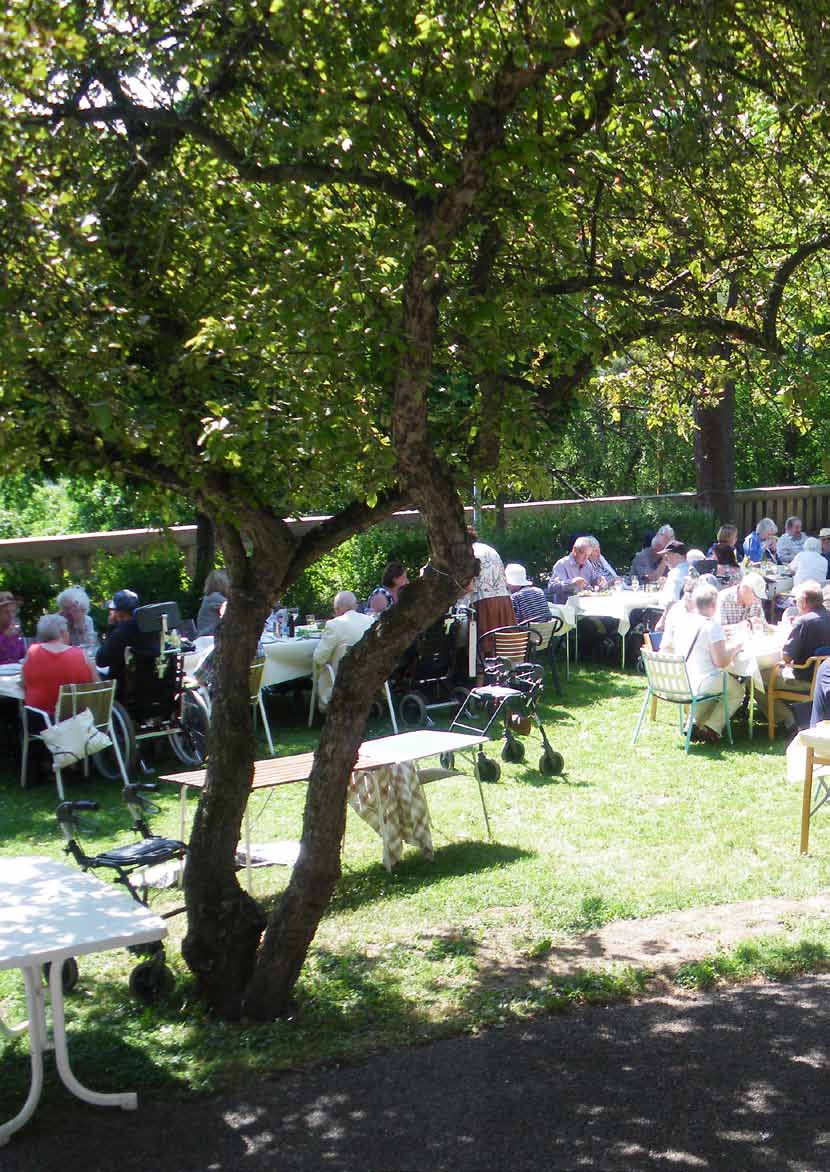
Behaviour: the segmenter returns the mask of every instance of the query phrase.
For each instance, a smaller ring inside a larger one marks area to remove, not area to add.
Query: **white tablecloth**
[[[558,617],[562,619],[563,623],[562,631],[559,633],[564,635],[576,626],[577,617],[572,602],[570,601],[560,604],[549,602],[548,606],[552,617]]]
[[[777,630],[773,633],[754,635],[745,639],[743,646],[726,669],[731,675],[753,678],[756,690],[765,691],[761,670],[770,668],[780,661],[784,633]]]
[[[14,672],[8,671],[0,675],[0,696],[17,700],[23,699],[22,675],[19,668],[16,668]]]
[[[315,639],[282,638],[263,642],[263,648],[266,660],[263,676],[263,686],[270,686],[308,677],[312,675],[313,656],[319,640]]]
[[[649,608],[663,610],[663,606],[658,602],[659,596],[657,592],[626,590],[615,590],[607,593],[597,594],[574,595],[568,602],[577,616],[591,616],[618,621],[618,633],[624,637],[630,629],[630,613],[636,609]]]

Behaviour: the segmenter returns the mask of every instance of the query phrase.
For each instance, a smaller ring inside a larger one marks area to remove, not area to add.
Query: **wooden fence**
[[[118,554],[128,550],[142,549],[166,539],[175,542],[184,552],[188,569],[192,574],[196,548],[196,526],[175,526],[165,530],[133,530],[0,540],[0,565],[22,560],[51,563],[58,572],[66,571],[75,580],[83,581],[88,573],[91,559],[98,553]],[[773,517],[781,532],[788,515],[801,516],[806,531],[815,534],[821,527],[830,526],[830,485],[799,485],[737,490],[735,494],[735,514],[733,519],[742,537],[752,529],[761,517]],[[510,526],[511,518],[530,512],[553,512],[570,507],[610,504],[626,507],[643,501],[657,502],[664,506],[666,518],[671,520],[673,503],[696,504],[698,499],[693,492],[644,497],[606,497],[587,500],[559,500],[506,504],[504,508],[506,527]],[[319,523],[322,517],[305,517],[290,523],[295,532],[301,533]],[[406,511],[395,515],[394,522],[403,525],[417,525],[420,521],[418,512]],[[484,515],[493,510],[493,506],[483,506]]]

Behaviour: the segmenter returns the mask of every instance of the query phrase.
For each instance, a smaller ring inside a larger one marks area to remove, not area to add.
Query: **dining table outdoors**
[[[549,603],[551,614],[562,618],[566,626],[563,631],[575,629],[575,645],[574,660],[577,664],[579,654],[578,619],[582,617],[593,617],[617,622],[617,632],[621,639],[621,665],[625,667],[625,638],[631,627],[631,616],[634,611],[645,609],[662,610],[666,608],[659,602],[659,593],[655,591],[622,587],[599,591],[585,591],[574,594],[563,604]]]
[[[762,672],[780,662],[783,643],[786,637],[787,631],[780,627],[766,628],[763,632],[742,633],[734,630],[727,630],[727,645],[738,643],[739,649],[725,670],[730,674],[746,681],[748,692],[749,714],[749,735],[752,739],[754,732],[754,712],[756,692],[765,693],[765,686]]]

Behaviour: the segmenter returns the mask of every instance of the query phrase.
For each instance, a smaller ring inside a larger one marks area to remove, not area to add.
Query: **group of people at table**
[[[654,609],[663,612],[656,629],[662,634],[661,650],[684,655],[691,684],[700,693],[726,668],[751,634],[775,629],[766,619],[763,605],[769,594],[766,578],[747,562],[788,564],[792,572],[792,603],[777,626],[784,664],[799,664],[830,643],[830,584],[826,583],[830,553],[830,528],[822,529],[816,539],[803,534],[800,518],[790,517],[780,538],[774,521],[764,517],[743,541],[743,570],[737,558],[738,530],[732,525],[721,526],[708,553],[682,544],[669,524],[661,526],[634,557],[629,570],[629,583],[652,589]],[[89,614],[90,600],[85,591],[73,585],[59,594],[56,613],[41,616],[34,640],[25,640],[16,621],[18,601],[9,591],[0,591],[0,665],[21,663],[25,704],[52,713],[61,684],[89,682],[99,673],[121,682],[127,648],[141,648],[145,638],[132,615],[140,601],[133,590],[118,590],[108,604],[108,634],[100,641]],[[576,537],[569,552],[554,563],[545,589],[532,583],[521,563],[504,565],[498,551],[469,530],[480,571],[461,600],[476,610],[479,633],[516,623],[545,622],[551,618],[551,603],[560,605],[587,591],[620,588],[622,579],[602,554],[598,539],[587,534]],[[339,661],[378,616],[394,604],[409,580],[404,565],[390,561],[378,586],[362,604],[351,591],[339,591],[334,600],[334,618],[326,623],[314,652],[315,674],[330,664],[327,680],[320,679],[319,703],[325,708]],[[197,635],[216,635],[231,586],[224,570],[209,574],[195,626]],[[723,706],[715,701],[699,710],[698,738],[715,741],[723,729]],[[795,666],[789,683],[793,691],[809,692],[812,675]],[[728,701],[732,712],[743,702],[743,689],[736,678],[728,678]],[[830,663],[823,664],[817,680],[816,696],[830,695]],[[795,723],[791,709],[782,704],[775,718],[789,727]]]

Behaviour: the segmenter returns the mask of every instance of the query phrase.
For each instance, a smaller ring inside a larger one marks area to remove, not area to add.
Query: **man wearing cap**
[[[718,615],[721,625],[725,627],[754,619],[765,621],[762,603],[767,594],[765,581],[759,573],[752,572],[746,574],[740,582],[721,591],[718,600]]]
[[[505,568],[505,575],[517,622],[551,622],[551,613],[543,591],[528,580],[525,567],[517,563],[510,563]]]
[[[664,564],[669,572],[666,581],[659,594],[658,599],[660,606],[667,608],[680,599],[682,592],[684,580],[690,568],[686,559],[689,548],[681,541],[673,540],[668,542],[663,551]]]
[[[125,665],[125,650],[130,649],[147,653],[158,654],[158,638],[140,631],[133,614],[140,604],[138,595],[132,590],[124,589],[117,592],[108,603],[110,631],[96,653],[95,662],[99,668],[108,669],[108,678],[116,680],[116,698],[122,700]]]

